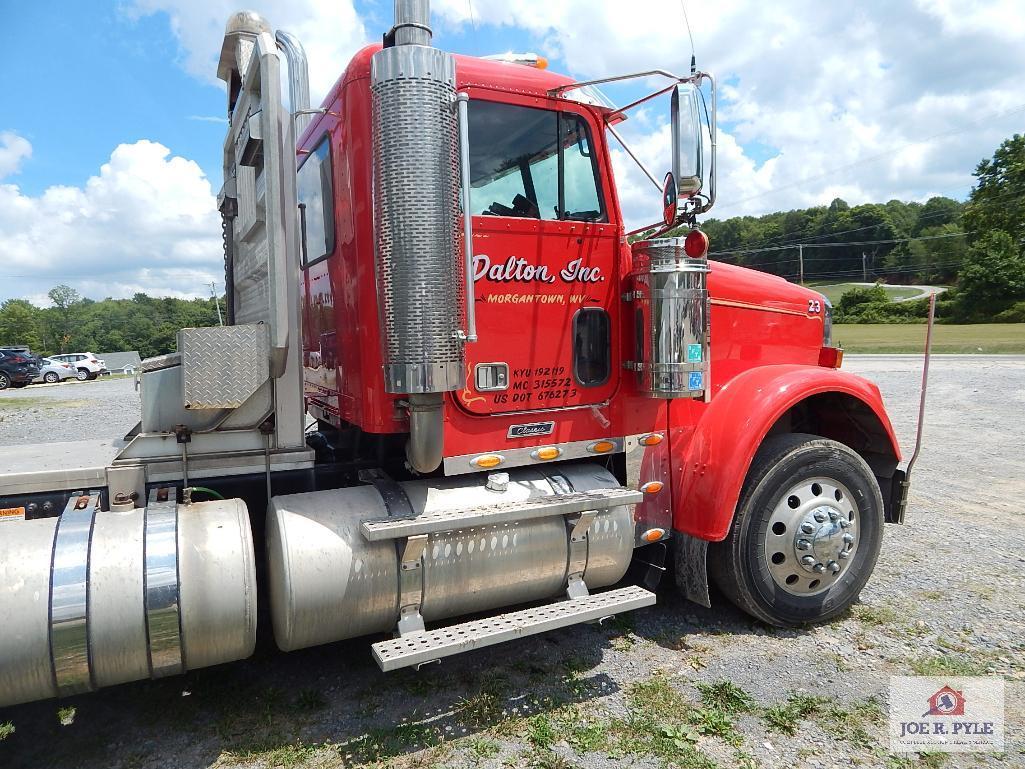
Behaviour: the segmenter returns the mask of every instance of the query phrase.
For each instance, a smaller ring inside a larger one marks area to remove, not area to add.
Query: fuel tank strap
[[[89,561],[95,513],[99,505],[99,491],[92,491],[87,494],[79,492],[72,495],[57,524],[52,554],[49,603],[50,623],[50,650],[55,684],[59,697],[93,691],[88,628]]]
[[[414,533],[404,538],[395,537],[396,552],[399,563],[398,580],[399,611],[397,630],[400,637],[425,632],[425,625],[420,610],[423,601],[424,579],[423,557],[429,536],[425,533]],[[380,495],[390,518],[412,519],[416,517],[408,497],[400,484],[378,470],[360,471],[359,479],[373,486]]]
[[[152,489],[144,515],[144,548],[145,570],[144,595],[147,629],[149,665],[152,678],[159,678],[184,673],[182,642],[178,548],[177,488]]]

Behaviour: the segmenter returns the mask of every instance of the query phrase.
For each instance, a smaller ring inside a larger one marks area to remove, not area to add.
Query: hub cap
[[[791,594],[805,596],[824,592],[845,574],[857,549],[860,511],[848,489],[836,480],[825,478],[811,478],[794,485],[779,498],[770,517],[764,540],[765,556],[770,575],[778,587]]]

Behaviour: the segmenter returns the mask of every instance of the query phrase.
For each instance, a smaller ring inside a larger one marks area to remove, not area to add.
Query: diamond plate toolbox
[[[269,377],[269,335],[267,326],[262,324],[180,329],[178,336],[178,347],[182,357],[183,377],[183,401],[185,409],[230,409],[240,407]]]

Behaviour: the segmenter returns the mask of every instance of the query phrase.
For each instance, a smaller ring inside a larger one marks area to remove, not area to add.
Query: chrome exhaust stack
[[[440,394],[465,386],[462,286],[464,278],[458,217],[459,156],[454,57],[430,46],[429,0],[396,0],[394,26],[386,37],[386,47],[372,56],[371,69],[373,116],[374,193],[377,271],[386,392],[410,395],[410,439],[407,449],[410,467],[419,472],[430,472],[440,466],[442,413]]]

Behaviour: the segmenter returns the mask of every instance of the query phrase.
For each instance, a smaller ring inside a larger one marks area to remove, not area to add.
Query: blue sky
[[[968,194],[975,164],[1023,124],[1025,92],[1019,77],[1025,69],[1025,6],[1018,0],[880,0],[853,5],[797,0],[768,4],[756,0],[595,2],[591,0],[434,0],[435,45],[464,54],[486,54],[510,50],[535,51],[548,57],[553,68],[583,79],[659,67],[685,72],[691,55],[681,7],[689,12],[700,66],[718,74],[721,84],[719,203],[713,215],[755,214],[825,203],[838,196],[854,203]],[[220,283],[220,227],[214,204],[219,179],[225,93],[214,75],[224,21],[237,6],[230,0],[136,0],[18,3],[2,0],[3,44],[0,50],[0,298],[23,297],[44,303],[47,288],[65,281],[87,296],[200,295],[211,280]],[[296,32],[309,50],[313,92],[322,95],[360,45],[378,38],[391,22],[391,0],[261,0],[251,3],[273,26]],[[638,153],[659,177],[668,165],[667,108],[655,103],[622,127]],[[659,216],[659,196],[620,151],[612,157],[627,224],[640,225]],[[608,90],[620,104],[639,94],[643,84]]]

